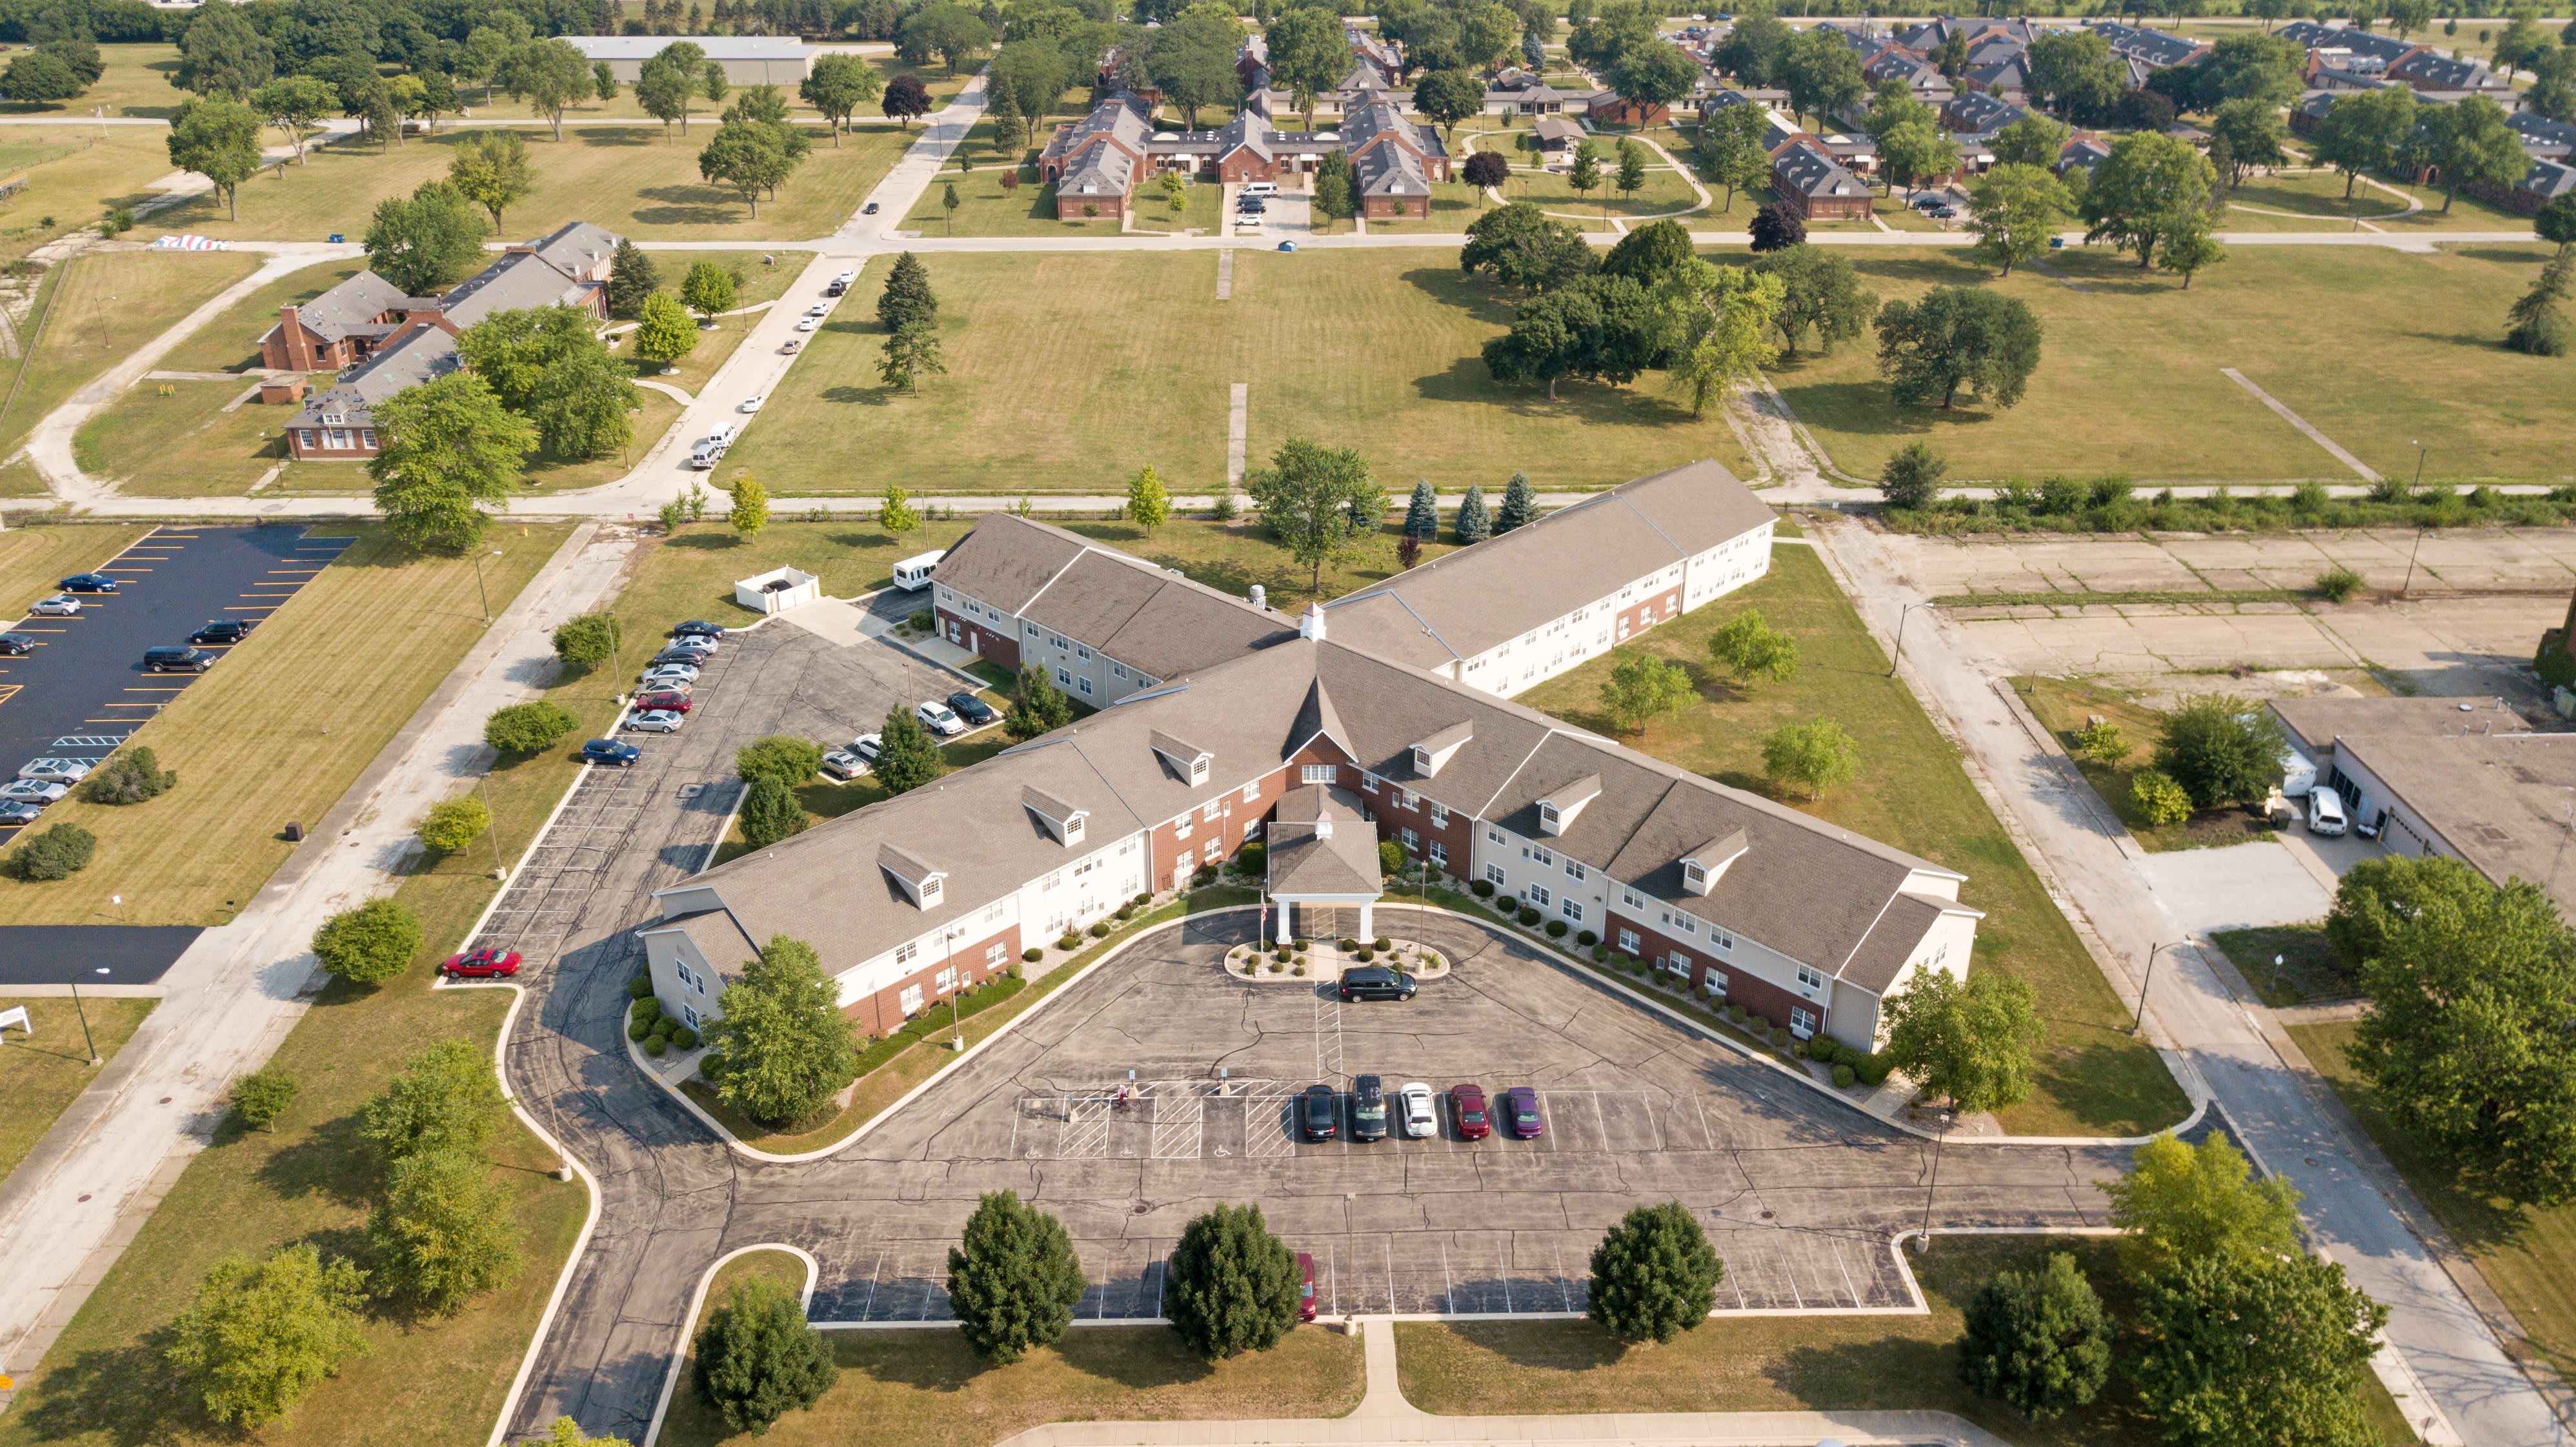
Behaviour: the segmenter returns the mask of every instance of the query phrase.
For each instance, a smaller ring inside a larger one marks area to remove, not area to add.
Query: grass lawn
[[[1875,347],[1864,341],[1776,368],[1773,380],[1845,472],[1874,477],[1894,450],[1920,439],[1948,457],[1953,481],[2121,471],[2141,480],[2347,478],[2333,459],[2218,371],[2232,366],[2380,472],[2412,471],[2416,438],[2424,442],[2430,479],[2558,480],[2576,443],[2576,417],[2562,403],[2576,388],[2576,358],[2532,358],[2501,348],[2506,312],[2546,255],[2540,246],[2484,246],[2417,256],[2374,248],[2241,248],[2185,290],[2099,248],[2071,249],[2051,259],[2083,289],[2025,269],[2004,280],[1959,253],[1865,250],[1851,259],[1881,299],[1912,298],[1933,285],[1982,285],[2026,302],[2046,329],[2045,354],[2022,402],[2013,408],[1895,409],[1875,371]],[[2362,293],[2389,299],[2389,306],[2354,310],[2347,300]]]
[[[2576,1374],[2576,1205],[2544,1210],[2482,1198],[2458,1188],[2429,1150],[2397,1127],[2377,1104],[2374,1091],[2349,1065],[2343,1052],[2357,1031],[2352,1022],[2289,1026],[2293,1038],[2356,1116],[2378,1146],[2512,1311],[2530,1340],[2506,1344],[2511,1352],[2537,1354],[2563,1376]]]
[[[11,620],[22,616],[27,605],[56,591],[58,579],[72,573],[92,570],[150,531],[149,526],[129,524],[54,524],[0,531],[0,614]]]
[[[924,192],[922,199],[905,219],[905,227],[926,237],[969,236],[1114,236],[1121,233],[1115,216],[1058,220],[1054,214],[1054,187],[1038,182],[1033,166],[1008,170],[990,165],[968,173],[946,172]],[[1135,197],[1140,215],[1168,212],[1152,191],[1140,187]],[[955,185],[961,202],[952,218],[943,208],[944,186]],[[1016,177],[1017,185],[1007,188],[1001,183],[1006,175]]]
[[[331,985],[297,1024],[271,1062],[299,1079],[303,1091],[272,1134],[224,1126],[186,1171],[38,1367],[19,1375],[20,1400],[0,1422],[0,1444],[93,1447],[240,1443],[244,1436],[206,1420],[161,1359],[165,1331],[209,1268],[230,1253],[262,1254],[289,1243],[313,1243],[330,1255],[364,1254],[366,1216],[380,1195],[380,1166],[358,1131],[358,1112],[416,1052],[441,1039],[464,1037],[489,1052],[511,998],[506,990],[431,991],[431,959],[452,948],[462,923],[432,920],[430,939],[408,973],[380,987]],[[479,1442],[487,1434],[586,1211],[585,1188],[551,1178],[557,1157],[512,1119],[499,1130],[493,1155],[524,1264],[515,1279],[448,1319],[421,1320],[380,1308],[363,1327],[368,1349],[315,1389],[286,1420],[256,1435],[268,1447]]]
[[[87,117],[92,107],[104,106],[106,116],[166,117],[191,96],[170,82],[179,65],[179,49],[175,44],[119,43],[100,45],[99,53],[104,69],[98,82],[72,101],[48,104],[15,102],[0,104],[0,114]]]
[[[259,258],[246,253],[156,253],[128,251],[87,254],[49,274],[31,317],[44,319],[32,349],[14,364],[0,363],[0,394],[15,393],[0,412],[0,457],[15,451],[37,422],[84,384],[132,351],[138,340],[157,336],[210,296],[254,271]],[[44,491],[32,468],[20,466],[3,492],[19,495]]]
[[[306,303],[366,268],[368,262],[361,257],[321,263],[283,276],[257,290],[180,342],[161,363],[159,370],[248,372],[262,368],[259,340],[278,324],[281,306]]]
[[[99,1073],[89,1065],[89,1050],[94,1046],[104,1069],[158,1002],[151,998],[89,996],[77,1002],[68,997],[0,997],[0,1010],[27,1007],[35,1032],[0,1031],[0,1179],[5,1179],[30,1152],[60,1115]]]
[[[224,924],[295,848],[278,836],[289,819],[311,825],[331,807],[485,629],[473,565],[467,557],[408,556],[371,526],[211,673],[184,691],[135,736],[182,779],[177,789],[145,804],[119,807],[68,799],[49,810],[47,819],[77,822],[100,836],[95,863],[69,880],[41,883],[0,879],[0,923],[88,923],[109,914],[111,893],[125,897],[118,916],[130,923]],[[561,524],[493,528],[482,573],[497,614],[568,534]]]
[[[853,132],[838,149],[821,139],[779,195],[755,218],[737,193],[702,181],[696,159],[712,128],[669,142],[657,126],[568,128],[558,143],[545,128],[516,128],[526,143],[536,187],[505,215],[504,235],[513,239],[542,233],[570,220],[587,220],[640,240],[797,239],[827,234],[849,215],[890,169],[908,142],[900,133],[881,129]],[[388,150],[371,141],[348,141],[312,148],[309,164],[269,168],[240,187],[238,221],[210,197],[193,199],[155,217],[156,226],[223,237],[320,240],[332,233],[362,235],[377,200],[409,193],[423,181],[444,177],[455,146],[470,127],[410,139]]]
[[[2358,982],[2329,945],[2322,922],[2296,925],[2232,929],[2213,932],[2212,938],[2269,1005],[2276,1008],[2313,1002],[2351,1000],[2361,994]]]
[[[939,256],[926,263],[938,292],[947,374],[923,379],[917,396],[891,393],[875,382],[882,337],[872,307],[885,268],[873,266],[727,460],[756,472],[775,494],[878,493],[891,480],[921,491],[1055,491],[1114,489],[1150,461],[1177,492],[1212,489],[1224,481],[1229,383],[1249,383],[1247,459],[1256,467],[1292,434],[1358,447],[1399,499],[1419,477],[1452,494],[1475,482],[1496,490],[1518,469],[1542,489],[1595,488],[1706,456],[1743,469],[1742,449],[1721,416],[1693,417],[1648,380],[1629,387],[1569,382],[1552,405],[1543,389],[1495,384],[1478,351],[1508,324],[1511,301],[1487,280],[1462,276],[1451,257],[1394,250],[1287,254],[1247,249],[1235,252],[1233,299],[1217,301],[1213,254]]]
[[[109,208],[138,206],[155,195],[148,183],[172,173],[161,128],[134,127],[56,126],[13,124],[0,131],[0,177],[26,176],[26,188],[0,202],[0,260],[13,260],[76,227],[95,221]],[[147,240],[156,234],[156,217],[137,228]],[[14,108],[0,105],[0,114]]]
[[[1433,183],[1429,217],[1425,218],[1371,219],[1367,222],[1368,234],[1460,233],[1492,207],[1482,190],[1460,181]]]
[[[1887,659],[1810,548],[1775,547],[1768,577],[1519,696],[1519,702],[1615,736],[1599,709],[1599,691],[1620,657],[1633,650],[1681,662],[1693,672],[1700,694],[1683,712],[1622,741],[1724,784],[1773,794],[1760,772],[1760,735],[1779,724],[1828,716],[1859,742],[1858,780],[1814,804],[1791,792],[1780,797],[1821,818],[1967,874],[1960,898],[1986,912],[1976,942],[1975,967],[2001,969],[2032,984],[2048,1031],[2032,1099],[1999,1114],[2007,1130],[2017,1134],[2135,1136],[2183,1118],[2189,1104],[2155,1053],[2127,1033],[2128,1014],[2039,880],[1904,685],[1887,677]],[[1719,680],[1706,645],[1721,623],[1754,607],[1801,644],[1801,669],[1789,683],[1742,688]]]
[[[1588,1322],[1399,1322],[1395,1327],[1400,1381],[1412,1404],[1439,1415],[1798,1410],[1943,1410],[1956,1413],[2024,1447],[2151,1447],[2164,1439],[2115,1361],[2111,1382],[2095,1403],[2047,1423],[2027,1423],[2011,1408],[1973,1396],[1958,1378],[1963,1309],[1998,1270],[2040,1271],[2051,1254],[2072,1254],[2118,1319],[2132,1304],[2109,1239],[2074,1237],[1943,1237],[1922,1255],[1908,1255],[1930,1308],[1930,1315],[1711,1319],[1667,1345],[1625,1349]],[[2364,1389],[2373,1422],[2388,1443],[2412,1441],[2396,1408],[2373,1378]]]
[[[2064,679],[2022,677],[2011,680],[2039,721],[2055,735],[2089,785],[2146,850],[2150,852],[2230,845],[2274,837],[2275,832],[2259,814],[2239,806],[2199,811],[2179,824],[2151,825],[2135,806],[2132,791],[2136,773],[2152,767],[2152,755],[2166,718],[2162,713],[2139,705],[2120,692]],[[2076,736],[2096,715],[2117,726],[2133,748],[2130,754],[2116,765],[2082,754]]]
[[[296,410],[286,406],[263,406],[256,400],[225,410],[256,382],[191,380],[158,382],[146,379],[82,426],[75,438],[75,457],[84,472],[112,483],[129,495],[176,497],[243,494],[287,457],[282,432]],[[331,469],[363,486],[363,471]]]
[[[781,1447],[867,1442],[876,1447],[985,1447],[1031,1427],[1054,1421],[1181,1420],[1341,1417],[1356,1407],[1365,1390],[1360,1339],[1307,1325],[1291,1332],[1276,1349],[1209,1364],[1187,1351],[1169,1329],[1154,1326],[1076,1327],[1059,1347],[1035,1349],[1014,1366],[995,1367],[973,1352],[954,1328],[830,1332],[841,1376],[814,1409],[787,1415],[759,1441]],[[732,1434],[683,1381],[657,1440],[662,1447],[697,1447],[753,1439]]]

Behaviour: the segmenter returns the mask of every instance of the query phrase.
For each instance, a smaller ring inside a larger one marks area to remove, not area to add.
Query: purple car
[[[1505,1092],[1502,1111],[1507,1130],[1514,1138],[1527,1140],[1540,1137],[1544,1130],[1537,1092],[1531,1086],[1511,1087]]]

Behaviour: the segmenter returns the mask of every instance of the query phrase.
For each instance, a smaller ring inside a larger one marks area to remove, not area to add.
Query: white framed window
[[[1568,877],[1577,882],[1585,881],[1588,875],[1587,867],[1578,861],[1567,859],[1565,863],[1565,871]]]
[[[1092,655],[1090,649],[1086,646],[1077,645],[1075,650],[1077,658],[1082,661],[1089,661]]]
[[[1380,784],[1379,777],[1370,772],[1363,771],[1361,782],[1361,788],[1363,792],[1373,794],[1379,792]]]
[[[1793,1007],[1790,1013],[1790,1029],[1793,1036],[1802,1039],[1811,1038],[1815,1032],[1818,1019],[1813,1013],[1801,1007]]]
[[[1686,913],[1676,912],[1673,917],[1674,928],[1683,935],[1695,935],[1698,930],[1698,920]]]
[[[1026,638],[1035,639],[1039,638],[1042,632],[1035,624],[1026,624],[1025,629]]]
[[[1506,844],[1506,838],[1499,830],[1488,828],[1488,842],[1494,845],[1501,846]]]
[[[1402,828],[1400,832],[1401,843],[1409,850],[1418,850],[1420,843],[1419,837],[1416,831],[1410,828]]]
[[[675,961],[674,966],[675,975],[685,988],[694,984],[694,976],[685,963]]]
[[[1092,681],[1087,675],[1077,680],[1079,691],[1085,695],[1090,695],[1095,691]]]
[[[1428,846],[1428,856],[1433,865],[1445,869],[1448,863],[1448,854],[1444,840],[1432,839]]]
[[[361,445],[369,450],[378,447],[377,435],[373,428],[361,429]]]
[[[919,951],[918,941],[899,944],[894,953],[894,962],[899,966],[909,965],[918,957]]]
[[[700,1018],[694,1008],[684,1003],[681,1007],[681,1011],[684,1021],[690,1028],[695,1029],[700,1025]]]
[[[1256,780],[1243,786],[1241,797],[1245,802],[1256,802],[1260,792],[1260,782]]]
[[[1567,920],[1577,923],[1582,922],[1585,916],[1583,903],[1569,896],[1560,901],[1560,911]]]
[[[1185,841],[1192,837],[1194,818],[1189,815],[1182,815],[1175,825],[1174,835],[1175,841]]]
[[[1622,927],[1617,934],[1617,947],[1620,951],[1634,955],[1640,948],[1640,938],[1634,930]]]
[[[1072,683],[1072,677],[1066,669],[1058,668],[1055,672],[1060,687],[1070,687]]]
[[[1219,818],[1221,811],[1221,801],[1212,801],[1205,805],[1201,812],[1202,821],[1212,823]]]
[[[985,962],[988,970],[998,969],[1002,967],[1008,955],[1007,941],[997,939],[989,944],[985,953]]]
[[[957,970],[953,966],[942,969],[935,979],[935,989],[940,996],[944,997],[954,992],[957,984]]]
[[[1621,902],[1626,907],[1634,909],[1643,908],[1645,902],[1642,896],[1636,891],[1623,886],[1621,893]]]
[[[1531,884],[1525,887],[1524,896],[1530,904],[1543,908],[1552,902],[1553,896],[1545,885]]]
[[[1692,958],[1687,954],[1678,950],[1670,951],[1666,958],[1666,967],[1674,973],[1685,975],[1690,973],[1693,963]]]
[[[1401,793],[1398,800],[1399,806],[1408,811],[1419,811],[1421,806],[1420,796],[1407,789]]]
[[[1068,640],[1062,636],[1051,634],[1048,640],[1052,647],[1059,651],[1066,650],[1069,646]]]
[[[1301,784],[1333,784],[1337,778],[1337,766],[1330,764],[1307,764],[1301,766]]]
[[[1006,902],[1002,900],[996,900],[985,908],[982,913],[982,918],[987,922],[997,922],[1003,918],[1007,907]]]
[[[1505,870],[1502,865],[1495,863],[1487,863],[1484,868],[1485,878],[1498,888],[1508,888]]]
[[[1722,994],[1728,990],[1729,984],[1729,977],[1722,971],[1712,968],[1708,973],[1707,979],[1711,989]]]
[[[899,997],[899,1010],[908,1017],[919,1012],[924,1004],[924,989],[918,983],[904,987]]]
[[[1449,811],[1445,805],[1435,802],[1431,805],[1430,814],[1432,826],[1436,828],[1445,828],[1449,826],[1450,820]]]
[[[1722,951],[1731,951],[1735,945],[1735,938],[1730,932],[1711,924],[1710,929],[1712,938]]]
[[[1128,671],[1124,665],[1113,661],[1110,670],[1113,678],[1124,679],[1128,677]]]
[[[1796,977],[1801,988],[1811,992],[1823,989],[1826,983],[1825,978],[1821,973],[1808,966],[1802,965],[1797,968]]]

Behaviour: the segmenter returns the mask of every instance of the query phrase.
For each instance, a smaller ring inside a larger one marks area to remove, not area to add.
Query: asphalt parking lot
[[[242,528],[158,528],[93,570],[118,580],[116,594],[80,594],[81,611],[70,617],[29,616],[0,630],[29,634],[39,645],[27,656],[0,656],[0,774],[13,777],[22,764],[37,757],[104,758],[201,674],[145,674],[140,660],[150,646],[180,644],[211,619],[265,619],[349,545],[351,538],[305,538],[302,524]]]
[[[945,1253],[980,1192],[1010,1187],[1063,1219],[1092,1278],[1083,1317],[1153,1317],[1163,1262],[1187,1219],[1217,1202],[1256,1202],[1293,1249],[1312,1254],[1324,1312],[1476,1314],[1581,1311],[1590,1253],[1604,1228],[1634,1206],[1679,1199],[1699,1215],[1727,1264],[1721,1310],[1908,1309],[1915,1299],[1891,1242],[1930,1213],[1934,1226],[2076,1227],[2107,1223],[2096,1183],[2124,1167],[2121,1148],[1952,1146],[1929,1202],[1932,1145],[1780,1078],[1511,941],[1443,916],[1412,926],[1387,909],[1381,929],[1434,942],[1459,963],[1411,1004],[1339,1005],[1312,981],[1248,983],[1225,976],[1217,957],[1250,930],[1249,916],[1193,922],[1094,972],[840,1155],[810,1165],[745,1172],[726,1244],[787,1239],[815,1253],[822,1269],[810,1311],[816,1321],[938,1320],[946,1316]],[[1432,1085],[1536,1086],[1547,1126],[1541,1139],[1461,1141],[1445,1111],[1438,1137],[1361,1144],[1341,1139],[1309,1144],[1293,1130],[1292,1097],[1318,1080],[1346,1093],[1357,1073]],[[1111,1103],[1134,1070],[1133,1100]]]

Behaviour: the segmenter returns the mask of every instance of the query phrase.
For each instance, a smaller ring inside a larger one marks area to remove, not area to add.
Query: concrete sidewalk
[[[162,980],[168,995],[103,1075],[72,1107],[0,1190],[0,1261],[10,1262],[6,1291],[0,1291],[0,1372],[30,1373],[221,1120],[230,1081],[263,1065],[303,1012],[317,966],[307,944],[330,914],[393,890],[421,814],[490,764],[481,726],[493,707],[533,697],[552,674],[551,628],[613,593],[636,539],[593,524],[576,531],[235,921],[205,932]]]

